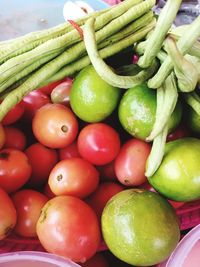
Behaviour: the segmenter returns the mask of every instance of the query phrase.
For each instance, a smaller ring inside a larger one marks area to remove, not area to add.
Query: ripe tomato
[[[78,138],[78,149],[81,156],[89,161],[93,164],[98,165],[104,165],[114,160],[118,153],[120,149],[120,140],[119,135],[115,129],[108,125],[104,123],[93,123],[95,124],[90,124],[84,127],[80,132]]]
[[[83,198],[87,196],[93,192],[97,188],[99,181],[99,173],[93,165],[87,161],[81,158],[72,158],[70,159],[66,159],[59,162],[55,165],[51,172],[49,176],[49,181],[48,181],[50,188],[55,195],[70,195],[78,197]]]
[[[50,97],[46,95],[46,94],[41,91],[37,90],[35,90],[31,92],[24,97],[23,100],[25,110],[23,115],[23,119],[27,121],[31,121],[33,118],[35,114],[38,109],[46,104],[51,102]]]
[[[99,252],[100,253],[97,253],[90,259],[86,262],[80,265],[83,267],[109,267],[109,266],[108,262],[103,254]]]
[[[171,141],[186,137],[190,136],[190,132],[188,128],[185,125],[181,124],[180,124],[175,131],[169,134],[167,138],[167,141]]]
[[[117,180],[114,167],[114,162],[116,161],[113,161],[105,165],[98,166],[98,169],[100,173],[101,180],[104,181],[115,181]]]
[[[78,131],[78,122],[75,116],[71,110],[63,105],[59,104],[47,104],[36,111],[32,124],[33,132],[38,141],[44,145],[51,148],[61,148],[65,147],[70,144],[74,141],[77,135]]]
[[[64,78],[64,79],[57,81],[53,82],[38,89],[40,91],[48,95],[50,95],[53,89],[60,84],[65,81],[69,79],[68,78]]]
[[[78,262],[85,262],[90,258],[96,253],[100,243],[100,229],[97,217],[94,211],[83,201],[78,198],[70,196],[58,196],[48,201],[43,208],[39,219],[37,225],[37,234],[40,241],[42,245],[48,252],[52,253],[69,258],[73,261]]]
[[[24,112],[24,108],[23,101],[21,101],[12,108],[3,119],[2,122],[3,125],[9,125],[14,123],[19,120],[22,116]]]
[[[3,125],[9,125],[19,120],[22,116],[24,112],[24,106],[22,100],[21,102],[15,105],[7,114],[3,119],[2,122]]]
[[[2,125],[1,123],[0,126],[0,149],[4,146],[6,138],[5,134],[5,130],[3,126]]]
[[[27,157],[25,153],[19,150],[8,148],[6,149],[2,149],[0,152],[0,185],[5,191],[9,193],[13,192],[17,190],[25,184],[28,180],[31,174],[32,169]]]
[[[150,144],[138,139],[131,139],[125,143],[122,147],[115,161],[115,172],[118,179],[121,183],[127,186],[135,186],[140,185],[146,181],[145,172],[146,161],[148,157],[151,150],[151,148]]]
[[[58,159],[58,155],[56,150],[49,148],[48,148],[43,145],[39,143],[35,143],[31,145],[24,151],[27,156],[30,164],[32,168],[32,173],[28,183],[35,188],[40,186],[47,182],[50,173],[55,164],[57,163]]]
[[[6,126],[5,128],[4,126],[5,134],[6,137],[5,140],[4,148],[14,148],[20,150],[24,150],[26,146],[26,134],[25,136],[24,132],[17,128],[12,126]]]
[[[36,231],[36,225],[43,207],[48,200],[48,198],[43,194],[39,192],[32,190],[31,190],[25,189],[27,190],[22,190],[15,193],[12,197],[13,202],[17,212],[17,222],[15,226],[14,231],[15,233],[25,237],[35,237],[37,236]]]
[[[68,106],[70,106],[70,101],[69,97],[72,85],[73,80],[69,78],[69,79],[61,83],[54,88],[51,93],[51,101],[54,103],[59,103]]]
[[[122,185],[112,182],[104,182],[100,184],[99,185],[95,192],[94,192],[87,198],[87,202],[93,209],[96,213],[99,219],[100,219],[104,208],[109,199],[116,194],[120,192],[124,189]]]
[[[77,143],[75,140],[74,142],[67,146],[58,150],[59,154],[59,159],[61,160],[74,157],[80,157],[79,151],[78,150]]]
[[[15,226],[17,218],[17,215],[16,210],[12,201],[7,193],[1,188],[0,189],[0,240],[4,239],[7,235],[8,236]]]
[[[49,186],[48,182],[47,182],[44,188],[44,189],[43,193],[50,199],[56,196],[52,191]]]

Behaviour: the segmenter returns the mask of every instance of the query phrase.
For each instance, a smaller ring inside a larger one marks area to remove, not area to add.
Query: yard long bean
[[[46,30],[37,32],[33,32],[22,37],[18,39],[11,41],[10,45],[5,46],[1,48],[0,53],[0,64],[11,58],[31,50],[40,45],[48,41],[54,39],[58,41],[51,43],[55,46],[63,39],[63,43],[69,44],[75,43],[80,40],[80,37],[76,30],[68,23],[64,23],[52,28]],[[97,17],[96,30],[101,28],[113,19],[121,15],[125,12],[130,8],[139,3],[143,0],[126,0],[120,4],[102,11],[94,12],[85,17],[78,20],[76,22],[79,26],[83,25],[89,17]],[[46,49],[52,49],[47,47]],[[54,49],[56,48],[51,48]],[[45,46],[44,49],[45,50]]]
[[[149,37],[146,42],[147,42],[144,54],[139,60],[137,64],[141,67],[146,68],[150,66],[152,62],[155,58],[158,52],[161,48],[163,44],[163,42],[178,12],[180,6],[182,2],[182,0],[168,0],[165,5],[160,14],[158,18],[156,26],[152,33]]]
[[[60,68],[59,63],[63,61],[65,52],[60,56],[59,61],[57,58],[53,60],[46,64],[38,70],[33,73],[22,81],[23,83],[18,86],[13,90],[6,95],[3,101],[0,106],[0,122],[10,109],[16,104],[21,101],[22,98],[31,91],[49,83],[53,81],[59,80],[65,77],[73,74],[80,70],[84,67],[90,64],[90,60],[88,56],[85,56],[77,61],[73,61],[69,64]],[[106,58],[115,54],[132,45],[136,42],[144,38],[148,32],[152,29],[152,25],[148,25],[143,28],[139,30],[131,35],[120,41],[116,44],[111,45],[100,50],[100,54],[102,58]]]
[[[169,77],[166,79],[161,88],[157,89],[157,102],[158,106],[156,114],[156,119],[151,134],[147,137],[147,141],[151,141],[153,140],[161,133],[168,122],[175,108],[178,98],[178,92],[174,73],[171,73]],[[162,103],[162,106],[159,106],[160,102]],[[160,99],[161,97],[162,101]]]
[[[178,40],[177,45],[180,52],[184,55],[187,53],[198,39],[200,35],[200,16],[198,16],[189,26],[187,32]],[[169,75],[173,69],[173,64],[171,58],[168,56],[161,66],[158,71],[148,82],[148,86],[151,88],[159,88],[162,84],[164,81]]]
[[[148,0],[133,7],[126,12],[118,18],[114,19],[106,25],[96,33],[96,38],[98,43],[104,40],[113,33],[114,34],[125,27],[128,24],[134,20],[140,17],[151,9],[152,5],[155,4],[155,0]],[[1,74],[0,79],[0,89],[6,80],[7,81],[11,75],[19,72],[31,64],[31,62],[27,59],[27,55],[33,55],[34,61],[32,63],[38,60],[43,57],[49,50],[47,50],[47,42],[31,51],[9,60],[7,62],[0,66],[0,70]],[[69,48],[63,53],[59,55],[56,59],[52,61],[57,69],[57,71],[65,65],[73,61],[78,57],[84,54],[85,50],[85,46],[83,42],[80,42]],[[44,51],[44,47],[46,48],[44,54],[39,54],[39,57],[35,57],[34,50],[40,50],[36,52]],[[29,69],[30,73],[35,70],[34,69]],[[99,22],[95,24],[98,29]],[[55,40],[51,40],[53,41],[48,42],[55,42]],[[62,38],[61,43],[64,42]],[[20,62],[24,59],[24,61]],[[26,71],[26,75],[28,74]],[[141,24],[142,27],[142,21]]]
[[[149,78],[152,74],[152,70],[155,71],[155,68],[151,67],[151,69],[143,70],[138,74],[134,76],[123,76],[115,74],[112,70],[103,60],[100,55],[98,51],[95,37],[94,26],[94,22],[95,22],[94,18],[90,18],[86,23],[84,29],[84,39],[87,52],[92,63],[97,72],[100,76],[103,79],[110,84],[117,87],[124,88],[129,88],[137,85],[140,84]]]

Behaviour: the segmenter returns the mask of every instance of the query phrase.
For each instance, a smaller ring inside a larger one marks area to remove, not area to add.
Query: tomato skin
[[[69,79],[68,78],[64,78],[64,79],[57,81],[53,82],[38,89],[36,89],[48,95],[50,95],[53,89],[60,84],[65,81]]]
[[[19,150],[14,149],[10,148],[6,148],[8,149],[4,149],[0,150],[0,171],[1,169],[0,176],[0,186],[8,193],[14,192],[24,185],[28,180],[31,174],[32,170],[31,166],[28,161],[28,159],[25,153]]]
[[[54,88],[51,93],[51,101],[54,103],[59,103],[68,106],[70,106],[70,101],[69,97],[72,85],[73,80],[69,78],[69,79],[61,83]]]
[[[1,123],[0,124],[0,149],[4,146],[6,138],[5,132],[5,128],[3,127]]]
[[[100,243],[100,228],[98,222],[97,217],[93,210],[83,201],[78,198],[70,196],[58,196],[48,201],[43,208],[39,219],[37,223],[37,234],[42,245],[48,252],[56,254],[61,256],[66,257],[76,262],[85,262],[90,258],[96,253]]]
[[[5,141],[4,148],[14,148],[20,150],[24,150],[26,146],[26,137],[24,133],[19,129],[15,127],[11,126],[6,126],[5,128],[4,126],[5,134]]]
[[[167,139],[168,143],[169,141],[173,141],[178,139],[190,136],[190,132],[185,125],[182,124],[178,126],[177,129],[168,135]]]
[[[33,190],[25,189],[27,190],[22,190],[15,193],[12,197],[13,202],[17,212],[17,222],[14,229],[14,232],[19,235],[25,237],[35,237],[37,236],[36,231],[36,225],[43,207],[48,200],[48,198],[43,194],[39,192]]]
[[[51,190],[55,195],[70,195],[78,197],[83,198],[94,192],[98,185],[99,181],[99,174],[96,168],[92,164],[85,160],[81,158],[72,158],[70,159],[66,159],[59,162],[55,165],[50,174],[48,182]]]
[[[46,104],[46,105],[37,110],[32,122],[32,126],[33,132],[37,140],[42,144],[48,147],[53,148],[61,148],[65,147],[70,144],[74,141],[78,133],[78,122],[75,116],[71,110],[63,105],[59,104]]]
[[[86,201],[93,209],[96,213],[99,219],[100,220],[104,208],[109,199],[116,194],[124,190],[124,187],[121,185],[117,183],[113,182],[102,182],[104,183],[100,183],[98,187],[95,192],[94,192],[88,197]]]
[[[86,262],[80,265],[83,267],[109,267],[109,266],[108,262],[103,254],[99,252],[100,253],[97,253],[90,259]]]
[[[58,154],[59,152],[59,159],[61,160],[74,157],[80,157],[79,151],[78,150],[77,143],[75,140],[74,142],[67,146],[63,148],[59,149]]]
[[[151,148],[150,144],[138,139],[130,139],[123,145],[115,161],[115,172],[118,179],[121,183],[127,186],[135,186],[140,185],[146,181],[145,172],[146,161],[150,153],[151,149]]]
[[[46,147],[43,145],[39,143],[35,143],[31,145],[24,151],[27,156],[30,164],[32,168],[32,173],[30,178],[28,182],[33,188],[38,187],[44,184],[48,179],[50,173],[55,164],[58,162],[58,155],[56,150]]]
[[[78,149],[81,156],[89,161],[93,164],[98,165],[104,165],[114,160],[118,153],[120,149],[120,140],[119,135],[115,129],[108,125],[104,123],[94,123],[86,126],[80,131],[78,138]]]
[[[98,169],[100,173],[101,179],[103,181],[117,181],[117,178],[115,172],[114,165],[115,161],[113,159],[113,161],[105,165],[98,166]]]
[[[15,226],[16,225],[17,215],[16,210],[12,201],[8,194],[1,188],[0,189],[0,240],[1,240],[8,236]]]
[[[3,125],[9,125],[14,123],[19,120],[22,116],[24,112],[24,108],[23,101],[21,101],[12,108],[3,119],[2,122]]]
[[[38,109],[46,104],[47,104],[51,102],[50,97],[46,95],[46,94],[41,91],[37,90],[35,90],[31,92],[24,97],[23,100],[25,110],[23,115],[23,119],[27,121],[31,121],[33,118],[35,114]]]
[[[43,193],[50,199],[56,196],[52,191],[50,188],[49,184],[47,183],[49,182],[47,182],[44,188],[44,189]]]

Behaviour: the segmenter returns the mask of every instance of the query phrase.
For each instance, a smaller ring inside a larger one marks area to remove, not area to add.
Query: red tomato
[[[116,177],[114,166],[114,162],[116,161],[113,161],[105,165],[98,166],[98,170],[99,170],[102,181],[116,181],[117,178]]]
[[[20,150],[24,150],[26,146],[26,137],[24,133],[19,129],[15,127],[9,126],[5,127],[4,128],[6,136],[5,141],[4,148],[14,148]]]
[[[0,126],[0,149],[4,146],[6,138],[5,134],[5,130],[3,126],[2,125],[1,123]]]
[[[151,150],[151,145],[143,141],[136,139],[131,139],[125,143],[122,147],[115,161],[115,172],[118,179],[121,183],[127,186],[135,186],[140,185],[146,181],[145,172],[146,161],[149,155]]]
[[[43,145],[39,143],[35,143],[28,147],[25,151],[26,154],[28,158],[30,164],[32,168],[32,173],[30,178],[28,182],[29,184],[30,185],[34,187],[38,187],[42,185],[46,182],[47,182],[49,175],[52,169],[57,162],[58,160],[58,155],[56,150],[49,148],[48,148]]]
[[[50,199],[56,196],[52,191],[50,188],[48,183],[47,182],[44,188],[44,194]]]
[[[189,131],[185,125],[181,124],[182,125],[179,125],[177,129],[173,132],[168,135],[167,140],[167,141],[171,141],[186,137],[190,136],[190,132]]]
[[[120,140],[119,135],[114,128],[104,123],[93,123],[95,124],[90,124],[84,127],[80,132],[78,138],[78,149],[81,156],[89,161],[93,164],[98,165],[104,165],[114,160],[118,153],[120,149]]]
[[[77,143],[75,140],[74,142],[67,146],[67,147],[59,149],[59,159],[61,160],[74,157],[80,157],[79,151],[78,150]]]
[[[96,213],[99,219],[100,219],[104,208],[109,199],[116,194],[120,192],[124,189],[122,185],[112,182],[104,182],[99,185],[95,192],[94,192],[87,198],[87,202],[93,209]]]
[[[40,241],[42,245],[48,252],[52,253],[69,258],[73,261],[78,262],[85,262],[90,258],[96,253],[100,243],[100,229],[97,217],[94,211],[83,201],[78,198],[70,196],[58,196],[48,201],[43,208],[39,219],[37,225],[37,234]]]
[[[17,190],[25,184],[28,180],[31,174],[32,169],[27,157],[25,153],[19,150],[8,148],[6,149],[2,149],[0,152],[0,185],[5,191],[9,193],[13,192]]]
[[[99,181],[99,173],[93,165],[87,161],[81,158],[73,158],[69,159],[66,159],[59,162],[55,165],[51,172],[49,176],[49,181],[48,181],[50,188],[55,195],[70,195],[78,197],[83,198],[94,192],[98,185]]]
[[[70,106],[70,101],[69,97],[72,85],[73,80],[69,78],[69,79],[61,83],[54,88],[51,93],[51,101],[54,103],[59,103],[68,106]]]
[[[17,215],[16,210],[12,201],[7,193],[1,188],[0,189],[0,240],[1,240],[8,236],[11,232],[15,226],[17,218]]]
[[[53,82],[38,89],[40,91],[48,95],[50,95],[53,89],[58,85],[67,80],[68,80],[68,78],[64,78],[64,79],[57,81]]]
[[[46,196],[39,192],[32,190],[25,189],[27,190],[22,190],[15,193],[12,197],[13,202],[17,212],[17,222],[15,227],[14,230],[15,233],[25,237],[35,237],[37,236],[36,231],[36,225],[43,207],[48,200]]]
[[[50,97],[48,96],[44,93],[43,92],[38,90],[35,90],[31,92],[24,97],[23,100],[25,110],[23,115],[23,119],[24,119],[27,121],[31,121],[33,118],[35,114],[38,109],[46,104],[51,102]]]
[[[77,135],[78,131],[78,122],[75,116],[71,110],[63,105],[59,104],[47,104],[36,111],[32,124],[33,132],[38,141],[44,145],[51,148],[63,148],[72,143],[75,139]]]
[[[24,108],[23,101],[21,101],[12,108],[3,119],[2,122],[3,125],[9,125],[14,123],[19,120],[22,116],[24,112]]]
[[[109,267],[109,266],[108,262],[103,254],[99,252],[100,253],[97,253],[90,259],[86,262],[80,265],[83,267]]]

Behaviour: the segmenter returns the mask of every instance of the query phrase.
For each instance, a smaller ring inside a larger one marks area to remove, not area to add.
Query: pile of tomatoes
[[[69,96],[72,80],[68,78],[61,81],[53,83],[30,93],[6,115],[0,125],[0,240],[6,238],[9,234],[14,233],[24,238],[38,238],[47,251],[69,258],[77,262],[85,262],[96,254],[102,241],[101,232],[101,216],[103,209],[107,202],[112,196],[128,187],[141,187],[150,188],[144,175],[146,161],[151,149],[151,144],[145,142],[132,137],[123,131],[112,115],[109,119],[99,123],[86,123],[77,118],[70,108]],[[188,134],[184,129],[178,129],[175,134],[169,136],[170,140],[182,137]]]

